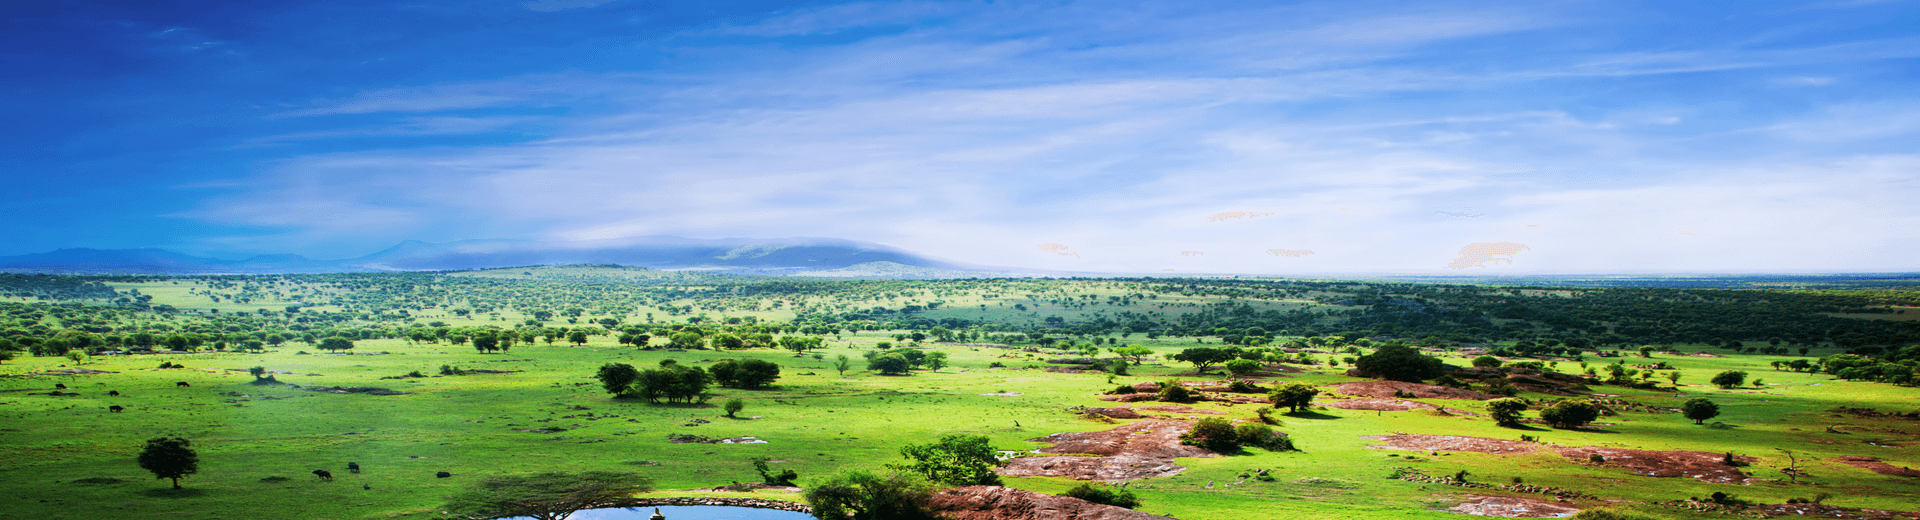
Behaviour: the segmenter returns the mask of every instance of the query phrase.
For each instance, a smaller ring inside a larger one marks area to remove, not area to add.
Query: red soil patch
[[[1920,519],[1920,512],[1849,508],[1829,505],[1805,503],[1801,504],[1769,504],[1752,506],[1766,516],[1797,516],[1862,520],[1899,520]]]
[[[1316,401],[1315,404],[1329,408],[1356,410],[1389,411],[1406,411],[1424,409],[1436,409],[1436,406],[1424,403],[1387,398],[1366,398],[1362,399]]]
[[[1133,409],[1138,410],[1180,413],[1192,413],[1203,414],[1224,415],[1224,412],[1198,409],[1179,405],[1156,405],[1158,406],[1137,407]]]
[[[1368,381],[1327,385],[1338,390],[1340,394],[1361,395],[1384,398],[1395,398],[1397,392],[1409,392],[1415,398],[1464,399],[1477,400],[1486,400],[1494,398],[1494,396],[1474,391],[1435,385],[1394,381]]]
[[[1504,517],[1542,517],[1563,518],[1579,513],[1579,509],[1566,505],[1530,498],[1469,495],[1468,500],[1449,510],[1470,515]]]
[[[1588,462],[1593,454],[1599,454],[1605,459],[1604,466],[1624,468],[1641,475],[1657,477],[1687,477],[1713,483],[1744,483],[1749,477],[1737,468],[1723,463],[1725,454],[1694,451],[1658,451],[1615,448],[1587,447],[1559,450],[1563,456],[1576,462]],[[1750,463],[1759,460],[1751,457],[1735,456],[1737,461]]]
[[[1899,467],[1883,462],[1881,458],[1861,456],[1842,456],[1828,459],[1833,461],[1869,470],[1882,475],[1909,477],[1920,477],[1920,470],[1915,470],[1908,467]]]
[[[1523,454],[1535,451],[1540,445],[1536,443],[1476,437],[1437,435],[1393,434],[1381,436],[1366,436],[1361,439],[1386,441],[1385,445],[1369,446],[1374,448],[1401,449],[1419,451],[1459,451],[1498,454]]]
[[[1132,419],[1145,418],[1146,416],[1139,413],[1132,408],[1118,407],[1113,408],[1087,408],[1087,412],[1101,415],[1106,417],[1118,419]]]
[[[995,486],[965,486],[936,493],[930,500],[929,508],[943,517],[958,520],[1173,520],[1168,517],[1159,516],[1108,505],[1097,504],[1076,498],[1047,495],[1018,489]]]
[[[1179,436],[1192,428],[1190,423],[1179,421],[1142,421],[1103,431],[1060,433],[1030,440],[1054,444],[1038,451],[1046,453],[1090,454],[1095,456],[1048,456],[1015,458],[998,470],[999,474],[1010,476],[1043,476],[1064,477],[1082,480],[1129,480],[1178,474],[1186,468],[1171,464],[1174,459],[1182,457],[1209,457],[1215,454],[1202,448],[1180,444]]]
[[[1157,395],[1149,393],[1136,393],[1134,394],[1128,394],[1108,395],[1099,397],[1097,400],[1117,402],[1129,402],[1152,401],[1157,399]]]

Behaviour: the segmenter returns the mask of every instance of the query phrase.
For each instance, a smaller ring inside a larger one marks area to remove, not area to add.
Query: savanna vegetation
[[[612,266],[556,266],[464,272],[253,276],[0,276],[0,484],[12,513],[31,518],[174,517],[429,518],[548,513],[541,504],[603,505],[613,496],[741,496],[815,502],[817,509],[899,519],[943,486],[994,483],[1191,519],[1261,517],[1438,518],[1468,493],[1540,496],[1533,488],[1575,491],[1573,503],[1605,514],[1673,519],[1755,513],[1765,504],[1800,504],[1825,493],[1821,506],[1913,510],[1912,478],[1897,471],[1917,464],[1916,366],[1920,366],[1920,292],[1894,283],[1783,289],[1763,280],[1746,287],[1536,286],[1231,278],[884,280],[805,279],[656,271]],[[1067,478],[999,475],[1005,453],[1029,457],[1049,433],[1106,431],[1122,420],[1080,410],[1129,405],[1101,400],[1125,393],[1194,410],[1144,412],[1192,426],[1182,440],[1220,456],[1179,458],[1180,473],[1098,486]],[[1597,451],[1576,457],[1561,451],[1595,447],[1724,454],[1739,483],[1647,475]],[[1500,439],[1538,448],[1524,453],[1386,449],[1373,437],[1395,432]],[[1395,387],[1385,396],[1358,396],[1335,384],[1370,381]],[[799,494],[744,486],[695,492],[742,482],[801,486]],[[1394,402],[1378,409],[1341,408],[1364,398]],[[503,502],[489,488],[547,500]],[[1517,483],[1503,488],[1460,484],[1497,481]]]

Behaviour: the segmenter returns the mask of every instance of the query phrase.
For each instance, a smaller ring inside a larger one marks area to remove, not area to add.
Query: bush
[[[1131,385],[1126,385],[1119,385],[1107,393],[1116,395],[1123,394],[1132,394],[1137,392]]]
[[[745,405],[744,400],[737,398],[731,398],[724,405],[724,409],[728,417],[734,417],[736,413],[744,409]]]
[[[1259,371],[1262,367],[1261,362],[1245,359],[1237,359],[1226,362],[1224,365],[1229,372],[1237,376],[1242,375],[1251,374]]]
[[[1491,386],[1486,389],[1485,393],[1507,397],[1511,397],[1516,396],[1519,392],[1519,388],[1511,384],[1506,383],[1502,383],[1497,385]]]
[[[1103,487],[1095,487],[1087,483],[1083,483],[1062,493],[1063,496],[1081,499],[1090,502],[1131,509],[1138,507],[1140,503],[1136,496],[1129,491],[1124,489]]]
[[[1472,360],[1472,366],[1477,367],[1491,368],[1501,366],[1502,361],[1496,357],[1492,356],[1481,356]]]
[[[911,362],[904,356],[894,353],[890,353],[873,357],[869,360],[868,369],[887,375],[901,375],[908,374],[911,368]]]
[[[1192,430],[1181,435],[1182,444],[1199,446],[1217,453],[1229,453],[1239,450],[1240,444],[1238,433],[1230,421],[1224,418],[1214,417],[1200,419],[1194,425]]]
[[[1253,423],[1247,423],[1236,426],[1235,434],[1240,444],[1262,448],[1271,451],[1295,451],[1292,441],[1286,434],[1274,431],[1271,427],[1265,424]]]
[[[931,520],[935,517],[925,509],[935,489],[928,482],[911,473],[897,472],[882,475],[856,470],[833,476],[805,487],[804,498],[812,508],[814,517],[824,520]]]
[[[1557,428],[1572,428],[1581,426],[1591,422],[1601,416],[1601,408],[1593,403],[1583,400],[1569,400],[1556,403],[1540,412],[1540,418],[1550,423]]]
[[[777,474],[772,472],[768,465],[769,459],[764,457],[751,458],[753,465],[761,477],[763,482],[769,485],[786,486],[790,486],[794,485],[794,481],[798,476],[797,472],[791,469],[787,469]]]
[[[1724,389],[1728,389],[1740,386],[1744,383],[1747,375],[1744,371],[1724,371],[1717,374],[1711,378],[1710,383]]]
[[[1314,386],[1296,382],[1277,389],[1269,396],[1269,400],[1275,408],[1284,407],[1289,407],[1293,413],[1298,413],[1300,409],[1311,405],[1312,400],[1320,391]]]
[[[1123,376],[1129,375],[1129,364],[1124,360],[1114,360],[1111,365],[1111,374]]]
[[[986,436],[949,434],[941,437],[937,442],[921,445],[909,445],[901,448],[900,453],[912,462],[894,468],[917,473],[936,483],[959,486],[972,485],[998,485],[1001,478],[992,470],[1001,464],[996,451]]]
[[[1372,354],[1360,357],[1352,364],[1362,372],[1395,381],[1418,382],[1442,375],[1444,363],[1438,359],[1421,353],[1417,350],[1410,347],[1399,345],[1387,345],[1377,350]]]
[[[1260,408],[1256,410],[1256,415],[1262,423],[1270,425],[1281,425],[1281,422],[1273,417],[1274,408]]]
[[[1167,402],[1184,403],[1194,402],[1195,398],[1192,391],[1177,381],[1171,381],[1162,384],[1162,387],[1158,393],[1158,400]]]
[[[1234,380],[1228,384],[1228,391],[1238,393],[1258,393],[1264,391],[1264,389],[1253,383],[1243,380]]]

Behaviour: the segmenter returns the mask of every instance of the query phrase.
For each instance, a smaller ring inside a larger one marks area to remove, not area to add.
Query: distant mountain
[[[534,265],[613,264],[661,269],[690,269],[761,274],[803,274],[832,271],[824,276],[923,277],[952,277],[967,271],[1005,271],[938,260],[880,244],[839,239],[806,237],[773,239],[692,239],[665,235],[570,242],[479,240],[442,243],[407,241],[367,256],[340,260],[316,260],[292,254],[261,255],[239,260],[199,257],[154,248],[121,250],[65,249],[47,253],[0,257],[0,271],[62,273],[181,274],[235,273],[240,274],[461,270]],[[901,266],[877,272],[868,268],[848,268],[860,266]]]

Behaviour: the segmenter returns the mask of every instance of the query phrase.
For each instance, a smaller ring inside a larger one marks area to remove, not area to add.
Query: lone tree
[[[1703,424],[1704,420],[1710,419],[1719,415],[1719,409],[1717,405],[1705,397],[1697,397],[1684,402],[1681,408],[1683,415],[1689,419],[1695,420],[1697,425]]]
[[[892,467],[922,475],[937,483],[956,486],[977,485],[998,485],[1001,478],[992,470],[1001,464],[996,451],[986,436],[949,434],[943,436],[935,443],[901,447],[900,453],[912,462]]]
[[[736,413],[744,409],[745,405],[744,399],[734,398],[729,400],[724,404],[724,408],[727,417],[734,418]]]
[[[1380,348],[1371,354],[1360,357],[1353,362],[1354,366],[1362,372],[1391,380],[1407,382],[1416,382],[1440,376],[1443,372],[1443,362],[1437,358],[1425,355],[1415,349],[1401,345],[1388,345]]]
[[[179,479],[184,476],[197,473],[198,455],[191,447],[191,442],[184,438],[176,436],[149,439],[137,459],[140,466],[156,475],[160,479],[172,479],[173,489],[180,489]]]
[[[1485,407],[1491,417],[1501,426],[1513,426],[1518,424],[1523,412],[1529,409],[1526,400],[1515,398],[1502,398],[1488,401]]]
[[[1496,357],[1488,355],[1483,355],[1472,360],[1471,364],[1475,367],[1489,368],[1501,366],[1503,362]]]
[[[528,517],[540,520],[563,520],[579,510],[620,506],[633,494],[652,490],[651,480],[636,474],[619,472],[592,471],[582,473],[548,472],[525,475],[494,476],[484,479],[474,488],[452,496],[442,510],[457,517],[476,520],[512,517]]]
[[[837,356],[833,365],[839,374],[844,376],[845,371],[849,370],[852,366],[852,360],[847,356],[843,354]]]
[[[1298,413],[1303,407],[1310,406],[1313,399],[1320,391],[1315,387],[1302,383],[1295,382],[1277,389],[1269,395],[1269,400],[1275,408],[1288,407],[1292,409],[1289,413]]]
[[[804,498],[812,508],[814,517],[823,520],[929,520],[936,518],[926,510],[935,488],[917,475],[901,471],[879,476],[870,472],[856,470],[833,476],[805,487]]]
[[[315,348],[331,351],[349,350],[354,348],[354,342],[346,338],[335,336],[322,339]]]
[[[911,363],[905,356],[890,353],[870,358],[867,369],[887,375],[903,375],[908,374],[911,368]]]
[[[1710,383],[1725,389],[1729,389],[1743,385],[1747,374],[1742,371],[1724,371],[1717,374],[1710,379]]]
[[[1212,365],[1229,361],[1239,358],[1234,352],[1222,349],[1203,347],[1185,348],[1182,352],[1168,356],[1171,360],[1186,362],[1193,364],[1197,373],[1204,374]]]
[[[1597,419],[1602,414],[1600,406],[1584,400],[1568,400],[1559,402],[1541,411],[1540,418],[1550,423],[1557,428],[1573,428],[1582,426]]]

